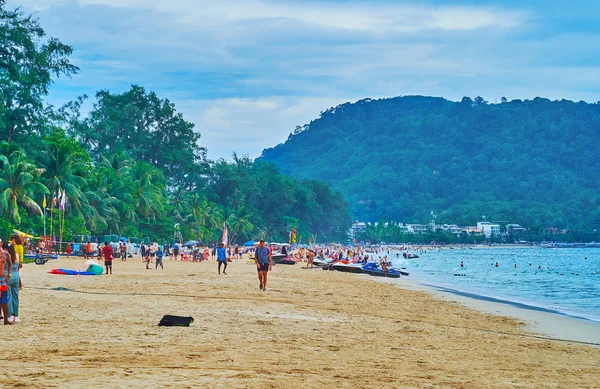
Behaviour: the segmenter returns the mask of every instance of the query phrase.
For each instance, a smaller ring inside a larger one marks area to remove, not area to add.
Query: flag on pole
[[[53,194],[52,206],[55,207],[57,206],[57,194],[55,191]]]
[[[221,242],[222,241],[225,247],[229,246],[228,245],[228,232],[226,222],[224,222],[222,236]]]
[[[62,211],[65,209],[66,199],[66,192],[63,192],[62,194],[62,198],[60,200],[60,206],[59,210]]]
[[[47,207],[46,196],[44,195],[42,207],[43,208],[45,209]]]
[[[291,243],[296,243],[297,239],[297,233],[296,228],[295,226],[291,234]]]

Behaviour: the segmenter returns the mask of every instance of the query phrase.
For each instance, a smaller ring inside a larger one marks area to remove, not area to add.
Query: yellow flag
[[[43,208],[46,208],[47,204],[46,200],[46,196],[44,194],[43,205],[42,203]]]

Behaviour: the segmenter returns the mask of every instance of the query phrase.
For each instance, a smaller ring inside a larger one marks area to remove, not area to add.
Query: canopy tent
[[[251,240],[249,241],[244,243],[243,246],[246,247],[250,247],[255,245],[256,243],[255,241]]]
[[[35,237],[26,233],[23,232],[15,229],[13,229],[13,234],[16,234],[22,237],[30,239]]]
[[[188,241],[182,246],[190,247],[195,246],[200,244],[200,242],[199,241],[191,240],[189,241]]]

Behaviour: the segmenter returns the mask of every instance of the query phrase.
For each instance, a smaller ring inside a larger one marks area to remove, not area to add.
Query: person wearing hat
[[[257,267],[259,282],[260,280],[260,289],[266,292],[267,280],[267,275],[268,271],[272,270],[272,257],[270,249],[267,247],[265,247],[265,241],[261,240],[259,243],[259,247],[257,247],[255,254],[255,262]]]

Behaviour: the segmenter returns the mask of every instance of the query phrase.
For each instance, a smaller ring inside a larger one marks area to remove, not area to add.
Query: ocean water
[[[394,251],[388,256],[396,266],[405,267],[410,271],[412,279],[431,285],[529,307],[535,309],[543,309],[558,313],[590,320],[600,323],[600,249],[497,248],[481,249],[436,250],[420,254],[420,258],[405,260],[400,253],[399,259]],[[459,267],[462,260],[465,268]],[[495,267],[495,262],[499,262],[499,267]]]

